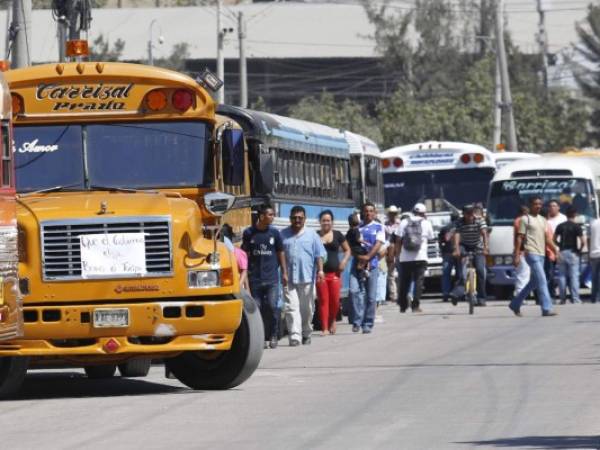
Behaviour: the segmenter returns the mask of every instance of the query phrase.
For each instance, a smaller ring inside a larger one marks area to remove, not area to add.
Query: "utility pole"
[[[31,64],[31,16],[32,4],[31,0],[13,0],[13,22],[12,27],[15,33],[12,55],[12,68],[18,68],[27,66]]]
[[[545,91],[547,93],[549,84],[548,79],[548,50],[547,35],[545,25],[545,9],[544,0],[537,0],[537,10],[539,15],[538,32],[537,37],[540,48],[540,51],[542,59],[542,79]]]
[[[502,91],[501,74],[499,58],[499,53],[496,49],[495,68],[495,87],[494,110],[494,123],[493,140],[494,150],[498,150],[498,146],[501,142],[502,126]]]
[[[224,66],[224,56],[223,52],[224,38],[225,33],[221,25],[221,6],[222,0],[216,0],[217,16],[217,75],[220,80],[225,81]],[[217,93],[217,100],[219,104],[225,103],[225,83]]]
[[[243,12],[238,12],[238,28],[239,50],[239,86],[240,96],[239,105],[243,108],[248,108],[248,91],[247,68],[247,63],[245,49],[245,41],[246,35],[245,24],[243,18]]]
[[[501,83],[502,87],[503,109],[506,115],[508,146],[508,151],[518,151],[514,116],[507,59],[504,36],[503,0],[496,0],[496,37],[498,57],[500,68]]]

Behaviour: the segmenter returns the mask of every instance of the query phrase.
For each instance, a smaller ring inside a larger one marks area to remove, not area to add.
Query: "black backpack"
[[[416,220],[408,219],[408,222],[404,231],[404,235],[402,240],[402,244],[404,249],[410,251],[417,251],[420,249],[423,242],[422,227],[422,220]]]

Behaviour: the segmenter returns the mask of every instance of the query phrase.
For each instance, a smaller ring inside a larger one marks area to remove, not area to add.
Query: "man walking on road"
[[[566,304],[566,296],[567,278],[568,280],[572,303],[582,303],[579,295],[580,259],[581,252],[585,246],[585,239],[581,225],[575,222],[577,211],[575,206],[569,206],[567,209],[567,221],[558,225],[554,234],[554,242],[559,246],[560,252],[560,260],[558,264],[559,274],[559,282],[560,304]]]
[[[524,300],[534,287],[537,291],[543,316],[554,316],[558,314],[552,310],[552,303],[544,270],[544,263],[547,245],[551,247],[558,253],[557,249],[549,232],[546,219],[540,214],[543,204],[541,197],[535,196],[530,199],[530,213],[522,218],[520,222],[514,253],[514,266],[518,267],[521,257],[520,247],[524,247],[526,261],[530,267],[531,278],[527,286],[510,302],[509,307],[516,316],[521,316],[520,308]]]
[[[378,270],[378,259],[377,255],[381,247],[385,242],[385,233],[383,225],[376,221],[376,209],[373,203],[368,202],[363,205],[363,221],[359,229],[362,240],[368,250],[365,255],[356,256],[352,264],[350,277],[351,321],[353,325],[352,332],[358,332],[362,328],[363,333],[367,334],[371,332],[374,325],[376,310]],[[357,267],[356,258],[367,263],[368,277],[361,276]]]
[[[396,300],[398,296],[398,272],[395,266],[395,256],[394,235],[400,224],[399,214],[400,210],[394,205],[390,205],[387,210],[387,219],[385,223],[385,233],[386,243],[389,243],[386,252],[387,276],[387,289],[386,300]]]
[[[411,306],[413,313],[421,313],[420,300],[423,289],[424,277],[427,266],[427,256],[428,240],[435,239],[432,223],[425,218],[426,210],[425,204],[417,203],[413,209],[413,215],[403,220],[400,225],[396,233],[396,253],[399,257],[400,267],[400,291],[398,300],[400,308],[400,312],[403,313],[408,309],[408,295],[412,279],[415,283],[415,291]]]
[[[248,277],[251,295],[257,303],[261,312],[265,335],[265,349],[268,344],[272,348],[276,348],[278,343],[280,315],[279,298],[279,269],[281,273],[282,283],[285,287],[287,280],[287,270],[283,250],[283,243],[279,231],[271,226],[274,219],[274,211],[270,205],[262,205],[259,210],[257,223],[244,231],[242,241],[242,248],[249,256],[248,271]]]
[[[486,274],[485,257],[488,253],[488,241],[487,226],[483,218],[475,216],[475,209],[473,205],[465,205],[463,208],[463,217],[457,221],[456,230],[454,237],[454,256],[459,262],[458,266],[459,274],[458,279],[464,283],[466,275],[466,261],[461,261],[461,258],[468,252],[474,254],[473,261],[476,269],[477,279],[477,298],[478,306],[486,306]],[[453,297],[453,304],[456,304],[457,299]]]
[[[305,228],[306,212],[302,206],[294,206],[290,213],[290,226],[284,229],[281,233],[288,272],[288,278],[287,287],[284,287],[284,294],[286,321],[288,329],[290,346],[298,346],[301,341],[303,345],[311,345],[312,322],[315,304],[315,282],[324,282],[323,260],[327,254],[319,236],[315,231]]]

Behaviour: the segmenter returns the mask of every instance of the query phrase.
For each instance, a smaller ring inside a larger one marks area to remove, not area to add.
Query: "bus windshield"
[[[456,208],[461,208],[466,204],[486,201],[489,183],[494,175],[494,168],[474,168],[470,169],[423,171],[411,171],[396,173],[384,173],[385,200],[386,206],[395,205],[409,212],[417,202],[423,202],[429,199],[443,199],[450,203]]]
[[[563,215],[571,204],[575,206],[579,215],[587,221],[595,216],[595,210],[593,190],[589,180],[568,178],[531,178],[527,179],[520,179],[492,182],[488,207],[488,214],[493,225],[512,225],[520,206],[527,205],[531,196],[538,196],[542,198],[545,204],[551,200],[558,201]]]
[[[29,192],[62,186],[74,190],[87,190],[95,186],[136,189],[204,186],[211,180],[207,167],[208,147],[210,134],[207,125],[201,122],[181,122],[123,123],[27,126],[19,126],[14,128],[14,148],[16,167],[17,192]]]

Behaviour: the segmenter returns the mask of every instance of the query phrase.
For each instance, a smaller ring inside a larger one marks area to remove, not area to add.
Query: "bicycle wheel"
[[[467,288],[468,286],[467,293],[467,297],[469,304],[469,313],[470,315],[474,314],[474,310],[477,299],[476,292],[476,273],[474,269],[469,269],[468,276]]]

